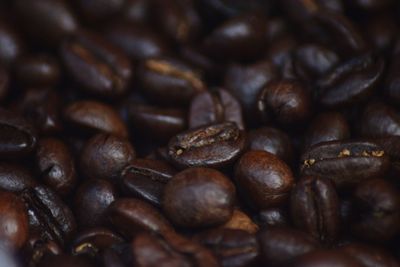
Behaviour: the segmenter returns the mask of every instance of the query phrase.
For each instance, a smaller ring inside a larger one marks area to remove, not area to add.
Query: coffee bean
[[[170,140],[168,146],[168,155],[171,162],[175,165],[181,168],[190,167],[213,167],[217,168],[226,166],[236,160],[245,147],[245,137],[243,132],[238,128],[236,124],[231,122],[229,123],[225,123],[206,126],[186,131],[177,135]]]
[[[220,227],[223,229],[229,229],[246,231],[247,232],[253,234],[257,233],[259,229],[259,226],[246,214],[240,210],[238,209],[234,209],[232,216],[229,221],[228,221]]]
[[[0,22],[0,64],[5,66],[9,66],[15,63],[15,62],[25,51],[25,46],[16,28],[12,26],[12,24],[2,19]]]
[[[235,174],[235,179],[239,190],[243,196],[254,208],[258,210],[271,207],[276,206],[284,202],[288,199],[291,188],[294,182],[294,178],[290,169],[285,163],[272,154],[264,151],[249,151],[242,156],[236,165]]]
[[[33,176],[31,172],[22,165],[18,164],[10,163],[0,163],[0,187],[2,190],[14,192],[20,192],[28,188],[33,187],[37,184],[37,180]]]
[[[0,66],[0,100],[4,99],[8,93],[9,88],[9,84],[10,80],[9,74],[8,72],[4,67]]]
[[[88,21],[97,21],[104,20],[111,17],[117,14],[121,10],[124,5],[126,1],[124,0],[113,0],[109,1],[105,0],[78,0],[76,2],[78,6],[80,11]]]
[[[359,141],[332,141],[319,144],[312,147],[304,153],[301,157],[302,164],[301,169],[302,174],[308,176],[316,176],[331,179],[338,187],[355,185],[365,180],[375,177],[379,177],[385,174],[389,167],[389,158],[379,146],[371,142]]]
[[[343,246],[341,249],[343,252],[356,259],[359,264],[364,267],[382,266],[383,267],[394,267],[399,265],[398,261],[393,257],[382,249],[378,247],[363,244],[359,243],[354,243]]]
[[[53,266],[64,267],[73,267],[71,266],[78,267],[91,267],[96,266],[91,264],[88,260],[83,257],[77,257],[65,254],[61,254],[63,255],[57,255],[45,257],[38,265],[40,267],[49,267]]]
[[[62,249],[56,242],[49,240],[43,240],[38,233],[31,233],[23,248],[24,262],[29,266],[37,266],[39,262],[43,260],[43,258],[52,255],[58,255],[62,254]]]
[[[163,205],[163,209],[171,221],[180,226],[191,228],[210,226],[224,223],[230,219],[232,215],[235,196],[235,187],[223,174],[213,169],[201,168],[190,168],[177,174],[169,181],[164,190]]]
[[[345,254],[335,250],[331,251],[327,251],[321,250],[322,251],[317,251],[306,254],[297,259],[289,266],[298,267],[316,267],[314,266],[323,267],[333,266],[342,267],[363,267],[356,260],[349,256]]]
[[[285,209],[283,208],[278,207],[275,207],[271,208],[265,209],[259,212],[257,216],[257,221],[263,226],[277,226],[279,227],[288,225],[289,221],[289,217]]]
[[[361,116],[360,126],[360,130],[362,135],[368,137],[377,137],[392,136],[396,136],[400,135],[400,115],[395,108],[392,107],[381,102],[374,102],[367,105]]]

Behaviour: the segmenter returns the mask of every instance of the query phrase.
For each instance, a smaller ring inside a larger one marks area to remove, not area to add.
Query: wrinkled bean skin
[[[246,138],[243,131],[240,130],[235,123],[229,122],[225,123],[217,124],[205,126],[183,132],[177,135],[170,140],[168,146],[168,156],[171,162],[178,167],[182,168],[189,167],[209,167],[220,168],[228,165],[238,158],[246,146]]]
[[[297,182],[291,194],[290,205],[292,219],[296,227],[308,233],[316,239],[326,243],[331,243],[335,241],[338,235],[340,223],[339,206],[339,199],[332,182],[328,179],[309,177],[304,177]],[[301,214],[307,214],[307,216],[301,216]]]
[[[249,151],[240,158],[236,166],[235,173],[235,179],[238,186],[244,196],[251,205],[258,210],[271,207],[276,206],[284,202],[289,196],[290,191],[294,182],[294,178],[290,169],[285,163],[272,154],[264,151]]]
[[[185,227],[202,227],[216,225],[223,223],[231,218],[233,211],[233,205],[235,193],[235,186],[223,174],[213,169],[201,168],[189,168],[175,175],[167,184],[164,190],[163,203],[163,209],[171,221],[180,226]]]
[[[385,174],[389,166],[389,158],[382,149],[374,143],[361,141],[332,141],[319,144],[312,147],[301,156],[301,160],[302,164],[301,169],[302,174],[308,176],[308,175],[332,179],[337,187],[348,186],[352,186],[370,178],[379,177]]]

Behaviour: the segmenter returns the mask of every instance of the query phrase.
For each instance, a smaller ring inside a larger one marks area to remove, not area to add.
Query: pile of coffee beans
[[[400,267],[400,1],[394,0],[0,0],[0,266],[11,267],[357,267]]]

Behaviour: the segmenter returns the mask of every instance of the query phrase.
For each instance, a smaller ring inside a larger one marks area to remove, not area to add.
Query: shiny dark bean
[[[302,165],[301,170],[302,174],[307,175],[321,177],[331,179],[338,187],[354,185],[371,178],[375,177],[379,177],[385,174],[389,166],[389,158],[379,146],[371,142],[357,141],[332,141],[319,144],[312,147],[303,154],[301,158]]]
[[[126,126],[117,112],[110,106],[97,101],[83,100],[69,104],[64,110],[64,117],[69,124],[74,128],[78,129],[84,132],[94,134],[92,133],[104,132],[113,134],[117,136],[126,137],[128,136],[128,131]]]
[[[396,35],[397,31],[396,32],[397,25],[395,20],[391,17],[383,15],[377,15],[376,17],[372,17],[366,26],[366,29],[368,29],[368,33],[367,36],[377,50],[387,53],[392,47],[395,42]]]
[[[257,240],[255,236],[244,231],[227,229],[216,229],[201,233],[195,236],[195,240],[197,241],[214,252],[221,266],[226,267],[241,267],[252,266],[256,263],[259,252],[259,248]]]
[[[123,169],[129,164],[129,162],[135,158],[135,153],[134,149],[128,140],[110,134],[102,133],[94,136],[86,143],[82,151],[80,161],[81,170],[88,178],[97,179],[106,179],[115,183],[119,178]]]
[[[206,87],[200,74],[190,66],[183,62],[177,59],[164,57],[164,58],[147,59],[141,64],[139,72],[139,79],[143,88],[143,92],[151,101],[165,105],[188,105],[191,99],[196,93],[204,91]]]
[[[232,182],[225,176],[216,170],[204,168],[189,168],[175,175],[165,187],[163,198],[163,210],[171,221],[180,226],[190,228],[203,227],[221,224],[227,221],[231,218],[233,210],[233,206],[235,198],[235,188]]]
[[[81,31],[65,42],[62,47],[61,54],[64,64],[74,80],[80,85],[80,87],[97,96],[110,97],[115,97],[120,96],[127,92],[129,83],[132,75],[132,69],[129,61],[123,53],[100,36],[87,31],[85,32]]]
[[[395,236],[399,232],[400,212],[400,202],[399,191],[390,183],[382,179],[373,179],[361,183],[356,189],[354,193],[354,208],[352,213],[354,222],[352,228],[353,232],[359,236],[360,238],[380,242],[388,240]]]
[[[8,163],[0,163],[0,187],[2,190],[14,192],[20,192],[26,189],[34,186],[37,184],[37,180],[33,176],[31,172],[23,166],[18,164]]]
[[[66,145],[60,140],[53,138],[47,138],[39,140],[36,155],[36,164],[41,180],[48,186],[58,193],[63,196],[68,195],[75,186],[77,178],[75,167],[75,163],[71,153]]]
[[[168,182],[176,172],[173,168],[164,162],[159,160],[141,159],[133,159],[123,171],[121,175],[122,190],[126,192],[126,194],[143,199],[157,206],[161,206],[161,202],[165,187]]]
[[[325,243],[333,243],[337,238],[339,231],[340,224],[339,205],[339,198],[331,180],[324,178],[304,177],[297,182],[292,192],[290,201],[291,215],[295,226],[313,236],[315,239]]]
[[[360,130],[362,135],[366,137],[377,137],[396,136],[400,136],[400,113],[393,107],[382,102],[373,102],[366,106],[361,116],[360,121]]]
[[[244,128],[244,122],[242,116],[241,106],[239,102],[227,91],[223,89],[214,89],[216,90],[207,91],[200,93],[192,99],[190,107],[188,123],[190,128],[194,128],[205,125],[226,122],[235,122],[242,131]]]
[[[243,196],[255,209],[259,210],[279,205],[287,200],[294,181],[292,173],[289,167],[277,157],[270,153],[263,151],[249,151],[242,156],[236,165],[235,172],[235,179],[239,190]]]
[[[152,2],[151,1],[143,0],[125,0],[125,5],[122,11],[122,14],[123,18],[129,22],[140,23],[145,23],[150,19],[151,13],[151,6]]]
[[[275,226],[279,227],[288,225],[289,223],[289,217],[285,209],[284,208],[280,208],[272,207],[274,208],[269,208],[261,211],[258,213],[256,218],[259,224],[263,226]]]
[[[76,191],[74,198],[74,212],[79,226],[83,228],[88,227],[92,227],[96,226],[105,225],[107,221],[106,211],[110,204],[116,200],[118,196],[117,192],[114,186],[110,183],[108,181],[95,179],[97,180],[89,180],[80,185]]]
[[[0,20],[0,64],[2,65],[9,66],[13,64],[23,53],[25,49],[25,47],[21,37],[14,27],[12,27],[10,23]]]
[[[398,267],[400,264],[393,256],[386,252],[381,248],[364,244],[358,243],[353,243],[343,246],[341,249],[343,252],[354,258],[364,267],[373,267],[377,266],[382,267]]]
[[[400,62],[400,39],[397,39],[397,40],[391,54],[391,59],[386,78],[385,82],[384,91],[387,96],[388,96],[389,100],[399,104],[400,100],[400,91],[399,80],[400,74],[399,76]]]
[[[318,248],[318,243],[310,236],[302,232],[290,228],[280,227],[272,227],[265,230],[261,231],[258,237],[260,245],[260,256],[263,263],[273,267],[276,266],[282,266],[294,260],[295,258],[310,252]]]
[[[45,257],[51,255],[58,255],[62,254],[62,250],[60,246],[56,242],[49,240],[43,240],[38,233],[30,233],[30,235],[24,246],[22,252],[23,250],[24,262],[29,266],[37,266],[40,261]]]
[[[216,125],[205,126],[180,133],[171,139],[168,145],[168,155],[171,162],[175,165],[182,168],[189,167],[197,167],[201,166],[206,167],[214,167],[216,168],[226,166],[236,160],[245,147],[245,137],[243,132],[235,125],[235,123],[231,123],[214,124]]]

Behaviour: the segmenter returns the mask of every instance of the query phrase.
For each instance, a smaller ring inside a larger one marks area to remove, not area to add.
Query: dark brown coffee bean
[[[168,47],[165,41],[158,35],[150,29],[145,27],[141,25],[132,25],[127,23],[125,24],[119,24],[111,26],[105,33],[108,39],[115,45],[121,49],[133,60],[145,60],[145,59],[158,57],[166,55],[168,51]]]
[[[251,59],[257,56],[263,49],[266,41],[265,38],[265,30],[266,22],[264,17],[257,14],[250,13],[238,16],[226,21],[221,25],[213,30],[213,32],[205,39],[203,44],[205,48],[211,56],[223,59],[235,59],[242,60]]]
[[[365,29],[367,29],[367,36],[370,41],[373,45],[375,49],[380,51],[386,53],[393,47],[397,34],[397,30],[396,32],[397,26],[396,21],[391,16],[387,16],[382,14],[383,15],[378,15],[370,18],[366,26],[365,24]],[[388,89],[385,86],[384,90]]]
[[[81,101],[73,102],[64,109],[64,116],[68,123],[75,128],[79,129],[87,133],[92,133],[104,132],[109,133],[126,138],[128,135],[128,131],[126,126],[117,112],[110,106],[96,101],[83,100]]]
[[[293,267],[334,267],[332,266],[339,267],[362,267],[356,260],[349,256],[339,251],[333,250],[328,251],[322,250],[317,250],[319,251],[312,252],[304,255],[296,259],[290,266]]]
[[[142,159],[133,159],[123,171],[121,176],[122,190],[131,196],[141,198],[157,206],[161,206],[161,202],[165,187],[168,182],[176,172],[171,166],[160,160]]]
[[[71,249],[73,255],[81,255],[96,256],[100,251],[121,243],[125,240],[117,234],[106,228],[92,228],[81,232],[77,234],[72,242]]]
[[[194,242],[186,239],[176,234],[169,234],[164,237],[143,233],[138,235],[133,239],[132,244],[133,262],[135,266],[140,267],[154,267],[152,266],[167,267],[183,266],[192,267],[215,267],[220,266],[211,252]]]
[[[100,261],[101,261],[104,267],[126,267],[126,265],[123,260],[117,252],[111,248],[106,248],[100,252],[101,254],[100,258],[101,257]]]
[[[72,38],[64,42],[61,51],[61,55],[68,71],[76,82],[84,89],[97,96],[110,97],[115,97],[120,96],[127,92],[129,83],[132,75],[132,69],[129,61],[123,53],[100,36],[87,31],[85,32],[81,31]]]
[[[113,16],[117,14],[123,7],[126,1],[124,0],[77,0],[76,2],[80,12],[84,15],[85,19],[92,22],[104,20]]]
[[[280,124],[287,126],[298,125],[308,119],[311,112],[311,99],[306,89],[298,82],[286,80],[273,82],[268,83],[260,93],[257,99],[257,107],[258,113],[262,121],[268,122],[273,118]]]
[[[291,162],[294,156],[294,149],[291,141],[289,136],[284,132],[276,128],[268,127],[260,128],[249,131],[248,136],[249,150],[260,150],[268,152],[278,157],[287,163]]]
[[[339,198],[334,187],[332,182],[328,179],[324,178],[304,177],[295,185],[291,194],[290,205],[292,219],[296,227],[308,233],[316,239],[324,243],[332,243],[337,239],[340,225],[339,202]]]
[[[397,39],[397,40],[391,54],[391,59],[386,78],[385,83],[385,87],[384,85],[383,89],[389,100],[399,104],[400,100],[400,91],[399,80],[400,74],[399,76],[400,60],[400,39]]]
[[[242,131],[244,128],[244,122],[242,116],[242,112],[240,103],[227,91],[223,89],[214,89],[216,90],[207,91],[200,93],[192,99],[192,100],[188,117],[189,123],[189,128],[194,128],[210,124],[213,124],[225,122],[235,122]]]
[[[400,113],[393,107],[382,102],[373,102],[366,106],[361,116],[360,121],[360,130],[362,135],[366,137],[379,137],[396,136],[400,136]]]
[[[231,17],[245,12],[254,11],[261,11],[267,13],[273,8],[273,3],[268,1],[258,0],[250,0],[245,3],[241,1],[231,0],[204,0],[203,3],[205,6],[207,12],[213,11],[216,12],[215,16],[221,16],[222,18],[227,17]],[[213,18],[214,13],[211,13],[210,18]]]
[[[44,258],[38,265],[38,267],[52,267],[56,266],[61,267],[93,267],[96,265],[92,265],[86,258],[82,257],[73,256],[65,254],[61,254],[63,255],[51,255]]]
[[[175,108],[161,108],[156,106],[152,106],[139,104],[133,104],[128,107],[128,115],[129,119],[134,127],[136,131],[140,132],[144,135],[159,140],[168,140],[175,135],[185,130],[186,128],[186,118],[184,110]]]
[[[39,233],[42,240],[49,240],[54,241],[61,245],[63,245],[71,239],[75,231],[76,227],[75,219],[70,209],[60,198],[56,193],[49,188],[42,186],[36,186],[36,187],[24,190],[21,194],[21,196],[28,210],[30,232],[31,231]]]
[[[234,210],[230,219],[225,223],[221,226],[218,228],[222,229],[226,229],[239,230],[247,232],[251,234],[256,234],[259,230],[259,226],[245,213],[239,209],[234,209]]]
[[[10,111],[4,109],[0,109],[0,127],[1,131],[0,136],[0,158],[17,158],[28,155],[32,152],[36,145],[37,139],[35,131],[29,121]]]
[[[74,200],[74,205],[75,207],[74,212],[79,226],[84,227],[91,227],[105,225],[107,221],[106,211],[110,204],[116,200],[118,196],[116,190],[112,184],[107,181],[103,180],[96,179],[87,181],[79,186],[75,193]]]
[[[309,235],[299,231],[290,228],[280,227],[272,227],[262,231],[258,234],[258,238],[260,245],[260,256],[263,263],[269,266],[285,266],[285,264],[290,263],[295,258],[315,250],[318,246],[318,243]]]
[[[354,104],[371,96],[381,78],[383,72],[384,66],[383,60],[379,58],[375,58],[369,54],[358,56],[347,61],[335,68],[330,72],[322,77],[317,83],[316,98],[323,105],[329,107],[337,107]]]
[[[224,229],[216,229],[201,233],[195,236],[195,240],[211,250],[216,256],[221,266],[228,267],[238,267],[255,266],[259,252],[259,247],[255,235],[240,230]]]
[[[346,254],[356,259],[356,261],[364,267],[373,267],[377,266],[384,267],[398,267],[399,263],[394,257],[382,249],[378,247],[368,245],[359,243],[352,243],[342,247],[341,250]]]
[[[42,0],[36,1],[22,0],[14,1],[15,9],[21,22],[21,24],[32,36],[37,41],[55,44],[61,40],[64,37],[76,31],[78,27],[78,23],[74,15],[71,11],[66,1],[62,0]]]
[[[354,208],[352,213],[354,222],[352,228],[353,232],[363,239],[381,242],[392,238],[400,231],[400,199],[399,191],[390,183],[382,179],[372,179],[359,184],[354,193]]]
[[[289,223],[289,217],[285,209],[284,208],[276,207],[272,207],[274,208],[270,208],[260,211],[257,215],[257,222],[263,226],[278,226],[276,227],[287,226]]]
[[[206,126],[186,131],[177,135],[171,139],[168,145],[168,155],[171,162],[181,168],[192,167],[223,167],[228,165],[238,158],[240,154],[245,148],[245,137],[243,132],[239,129],[235,123],[229,122],[230,123],[225,123]]]
[[[59,80],[60,76],[60,68],[56,59],[48,55],[44,54],[40,55],[32,55],[22,58],[16,62],[16,77],[18,80],[18,82],[24,86],[31,87],[41,87],[52,86],[56,84]]]
[[[394,2],[393,0],[367,0],[369,1],[361,0],[351,0],[350,3],[352,5],[357,8],[372,11],[386,8],[391,6]]]
[[[12,25],[12,24],[7,22],[3,20],[0,20],[0,65],[10,66],[16,62],[17,58],[19,58],[25,49],[24,44],[19,34],[16,30]]]
[[[28,237],[28,216],[27,211],[23,202],[18,196],[12,193],[8,192],[0,191],[0,236],[1,240],[11,247],[14,248],[21,248],[24,244]]]
[[[254,117],[256,110],[257,96],[258,98],[259,93],[265,86],[265,85],[278,76],[278,72],[270,61],[262,61],[251,65],[243,65],[233,64],[228,67],[224,79],[224,85],[242,105],[245,117],[246,117],[247,121],[255,121]]]
[[[0,100],[3,100],[6,96],[8,94],[9,90],[10,77],[8,72],[4,67],[0,66]]]
[[[37,182],[30,171],[23,166],[18,164],[6,163],[0,163],[0,189],[7,191],[16,192],[20,192],[28,188],[35,186]]]
[[[206,88],[201,76],[192,67],[181,61],[173,58],[165,58],[158,58],[145,60],[140,67],[139,79],[143,88],[143,92],[151,101],[165,105],[188,105],[191,99],[196,93],[204,91]]]
[[[107,217],[116,230],[122,233],[127,237],[131,237],[143,231],[148,231],[163,235],[173,230],[172,226],[169,223],[159,211],[149,204],[140,200],[132,198],[120,198],[112,203],[107,210]]]
[[[43,260],[43,258],[52,255],[58,255],[62,254],[62,249],[56,242],[49,240],[43,240],[38,233],[33,233],[31,232],[29,237],[24,246],[22,250],[24,261],[28,266],[37,266],[39,262]]]
[[[304,139],[304,148],[308,148],[316,144],[324,142],[332,141],[345,140],[350,137],[350,127],[347,122],[345,117],[339,113],[335,112],[320,113],[310,124],[305,134]]]
[[[273,63],[279,74],[282,78],[291,80],[292,79],[298,79],[298,78],[295,72],[293,61],[293,54],[298,45],[297,40],[295,40],[293,36],[289,34],[285,34],[271,44],[268,48],[267,52],[266,52],[268,60]]]
[[[302,174],[306,176],[313,176],[331,179],[338,187],[354,185],[371,178],[376,177],[380,177],[385,174],[389,167],[389,158],[382,149],[374,143],[362,141],[332,141],[319,144],[312,147],[301,156],[301,160],[302,164],[301,169]]]
[[[81,170],[88,178],[97,179],[106,179],[115,183],[119,178],[123,169],[129,164],[129,162],[135,158],[135,153],[134,149],[128,140],[112,135],[104,133],[100,133],[88,140],[82,151],[80,162]]]
[[[242,156],[236,165],[235,174],[235,179],[239,190],[250,205],[259,210],[267,208],[281,204],[287,200],[294,181],[292,173],[289,167],[282,161],[274,155],[264,151],[249,151]]]
[[[192,228],[216,225],[221,224],[227,221],[231,218],[233,210],[233,206],[235,198],[235,187],[228,178],[218,171],[206,168],[190,168],[177,174],[169,181],[164,190],[163,203],[163,209],[170,220],[176,224],[183,227]]]
[[[150,21],[151,11],[151,7],[152,3],[151,1],[143,0],[125,0],[125,2],[126,2],[121,14],[125,20],[129,21],[127,22],[141,23],[145,24],[149,19]]]
[[[44,138],[39,141],[36,153],[36,166],[39,172],[41,180],[48,186],[58,193],[63,196],[68,195],[75,186],[77,180],[74,160],[67,146],[60,140],[53,138]]]

